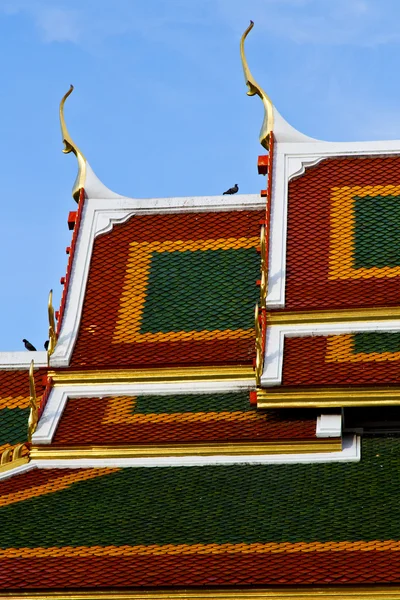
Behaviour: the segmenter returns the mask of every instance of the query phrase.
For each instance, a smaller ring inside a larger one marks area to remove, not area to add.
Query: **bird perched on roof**
[[[232,195],[237,193],[239,189],[238,184],[235,184],[235,186],[229,189],[222,194],[224,195]]]
[[[44,347],[47,352],[49,345],[49,340],[46,340],[44,343]]]
[[[24,339],[22,340],[24,344],[26,349],[29,351],[36,351],[36,349],[28,340]]]

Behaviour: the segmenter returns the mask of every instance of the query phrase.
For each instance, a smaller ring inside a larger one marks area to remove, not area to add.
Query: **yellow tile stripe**
[[[375,277],[379,278],[388,277],[395,277],[400,275],[400,267],[388,267],[354,268],[354,234],[355,230],[354,197],[400,195],[400,186],[393,185],[379,186],[348,186],[331,188],[331,226],[329,268],[329,280],[344,279],[362,279]]]
[[[353,334],[341,334],[343,335],[327,336],[327,350],[325,360],[327,362],[372,362],[395,361],[400,360],[400,352],[384,352],[380,353],[376,352],[368,353],[353,353]]]
[[[259,244],[259,237],[249,238],[222,238],[207,240],[136,242],[131,242],[120,306],[112,343],[126,343],[176,341],[181,341],[186,339],[207,341],[206,340],[249,338],[253,337],[254,333],[253,329],[224,330],[208,331],[194,331],[188,332],[184,331],[165,333],[140,333],[141,322],[146,296],[152,252],[178,252],[215,250],[222,249],[226,250],[243,248],[247,249],[255,247]]]
[[[62,477],[51,479],[45,484],[30,487],[19,491],[6,494],[0,496],[0,507],[9,505],[18,502],[43,495],[53,493],[68,488],[74,483],[109,474],[118,471],[118,468],[93,468],[91,469],[76,469],[76,472],[68,474]]]
[[[25,408],[29,407],[29,396],[17,396],[15,397],[9,396],[5,397],[0,397],[0,410],[6,408],[12,409],[17,408]]]
[[[234,411],[179,413],[163,413],[133,414],[136,403],[136,397],[116,397],[109,400],[104,416],[102,420],[102,424],[122,423],[126,424],[130,423],[135,424],[156,423],[177,423],[205,421],[265,421],[265,416],[256,412],[238,411]]]
[[[287,542],[277,543],[255,543],[247,544],[243,543],[231,544],[194,544],[190,545],[184,544],[176,545],[168,544],[164,545],[112,546],[91,546],[35,548],[16,548],[0,549],[0,559],[5,558],[78,557],[84,558],[99,556],[112,556],[161,555],[165,554],[174,555],[213,554],[259,554],[327,552],[354,552],[358,551],[371,552],[400,551],[400,541],[389,540],[385,541],[375,540],[366,542],[361,541],[353,542],[346,541],[342,542],[303,542],[291,543]]]

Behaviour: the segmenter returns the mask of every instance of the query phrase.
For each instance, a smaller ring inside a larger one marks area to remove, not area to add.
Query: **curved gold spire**
[[[36,393],[34,377],[34,361],[32,360],[30,365],[29,374],[30,401],[30,411],[28,423],[28,442],[31,442],[32,436],[36,429],[38,421],[38,407]]]
[[[71,138],[66,125],[64,117],[64,105],[67,98],[72,92],[74,88],[71,84],[70,88],[63,97],[60,103],[59,113],[62,136],[62,140],[64,144],[63,152],[67,154],[73,152],[77,158],[78,162],[78,173],[72,191],[73,198],[78,202],[79,200],[79,190],[84,187],[86,176],[86,158]]]
[[[53,295],[53,290],[50,290],[48,300],[48,314],[49,330],[48,334],[49,338],[49,343],[47,351],[48,363],[49,365],[50,356],[53,354],[57,340],[54,309],[52,301]]]
[[[245,54],[244,45],[245,40],[248,34],[254,26],[254,22],[251,20],[249,25],[241,37],[240,45],[240,49],[243,71],[244,71],[245,81],[248,88],[247,94],[250,96],[258,95],[261,99],[263,103],[265,112],[262,126],[259,137],[261,145],[269,151],[269,135],[273,128],[274,124],[273,105],[271,99],[257,83],[253,77],[248,66]]]

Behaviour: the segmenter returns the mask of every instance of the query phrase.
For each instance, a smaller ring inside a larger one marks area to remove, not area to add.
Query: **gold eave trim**
[[[123,458],[201,456],[226,455],[288,454],[296,454],[342,451],[342,441],[340,437],[333,439],[320,439],[308,441],[273,442],[255,443],[224,443],[194,444],[143,446],[116,446],[56,447],[36,446],[31,449],[31,459],[52,460]]]
[[[70,369],[63,371],[49,371],[48,376],[52,378],[54,385],[70,385],[120,383],[155,382],[166,382],[183,381],[236,380],[247,381],[251,383],[255,381],[254,372],[252,366],[223,366],[221,367],[195,367],[142,369],[120,370],[103,370],[71,371]]]
[[[0,600],[6,599],[21,600],[47,600],[51,598],[62,600],[190,600],[289,600],[293,599],[314,600],[321,598],[336,600],[400,600],[400,587],[396,586],[381,587],[372,585],[367,587],[356,586],[352,587],[339,586],[335,587],[301,587],[242,589],[226,590],[218,588],[210,589],[198,589],[180,590],[168,589],[160,591],[122,591],[117,590],[72,592],[65,591],[33,592],[12,592],[0,594]]]
[[[392,388],[374,387],[373,389],[369,388],[344,388],[340,389],[336,388],[308,389],[272,392],[267,389],[257,389],[257,407],[261,409],[282,408],[307,408],[340,407],[369,406],[400,405],[400,387]]]
[[[268,311],[267,315],[267,323],[270,325],[309,324],[341,322],[379,320],[386,321],[400,318],[400,307],[383,307],[381,308],[353,309],[323,310],[319,311],[283,312]]]
[[[1,474],[7,471],[11,470],[28,463],[31,459],[27,456],[25,456],[10,462],[0,465],[0,474]]]

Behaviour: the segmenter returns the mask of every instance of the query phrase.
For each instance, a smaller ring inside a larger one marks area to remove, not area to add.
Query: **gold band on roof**
[[[257,407],[261,409],[286,408],[316,408],[364,406],[400,406],[400,387],[387,388],[389,387],[359,388],[307,388],[284,391],[272,392],[267,388],[257,390]]]
[[[218,381],[244,381],[249,383],[249,388],[254,380],[254,373],[251,366],[232,366],[210,367],[199,367],[155,368],[149,369],[74,371],[69,370],[49,371],[48,377],[52,378],[54,385],[60,385],[73,384],[80,385],[85,384],[89,385],[93,384],[132,383],[147,382],[151,383],[158,382],[171,382]]]
[[[373,320],[382,321],[394,320],[400,318],[400,307],[377,307],[379,308],[353,309],[323,310],[317,311],[281,312],[268,311],[267,316],[269,325],[309,324],[360,321],[369,321]]]
[[[400,600],[400,587],[396,586],[340,586],[334,587],[324,587],[308,586],[279,588],[275,587],[251,589],[223,589],[219,588],[209,589],[190,589],[186,590],[168,589],[157,591],[153,590],[125,591],[116,590],[98,591],[68,591],[56,592],[50,591],[44,592],[12,592],[0,594],[0,600],[47,600],[51,598],[57,600],[295,600],[315,600],[320,597],[329,600]]]
[[[54,460],[122,458],[204,456],[232,455],[237,456],[246,455],[285,454],[301,454],[306,453],[337,452],[342,450],[342,439],[320,439],[312,441],[270,442],[233,443],[173,444],[125,446],[59,447],[55,448],[44,445],[32,447],[30,455],[31,459]]]

